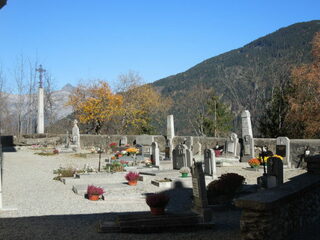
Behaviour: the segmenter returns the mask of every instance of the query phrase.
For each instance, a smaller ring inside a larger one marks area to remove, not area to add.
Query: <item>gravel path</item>
[[[115,201],[108,200],[96,202],[89,201],[80,195],[74,194],[71,190],[71,185],[65,185],[60,182],[51,180],[54,176],[52,171],[60,166],[71,166],[81,168],[87,163],[97,166],[97,155],[93,158],[76,158],[69,154],[61,154],[53,156],[43,156],[35,155],[33,150],[23,149],[17,152],[4,153],[3,190],[3,207],[16,207],[17,211],[0,211],[0,239],[124,239],[223,239],[240,239],[239,232],[239,226],[240,210],[214,211],[214,221],[216,225],[214,229],[199,232],[187,233],[143,234],[105,234],[97,233],[97,226],[100,221],[112,219],[116,214],[124,212],[145,211],[149,210],[143,199],[129,200],[122,199]],[[255,178],[262,173],[246,170],[242,167],[224,167],[218,168],[218,175],[225,172],[237,172],[247,178],[247,183],[255,183]],[[136,189],[132,188],[124,189],[123,194],[128,194],[133,191],[143,191],[152,192],[160,190],[149,183],[139,183]],[[123,176],[118,177],[114,176],[107,180],[113,183],[124,181]],[[301,173],[301,170],[290,170],[285,177],[290,177]]]

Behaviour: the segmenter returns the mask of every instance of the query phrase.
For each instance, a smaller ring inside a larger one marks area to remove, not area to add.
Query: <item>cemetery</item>
[[[7,140],[11,145],[15,145],[16,152],[4,152],[6,159],[4,163],[1,217],[63,216],[78,214],[92,214],[97,230],[91,229],[93,235],[99,233],[102,238],[109,234],[124,233],[128,234],[161,233],[176,232],[181,237],[196,232],[201,235],[209,232],[222,236],[227,233],[219,230],[219,226],[224,225],[234,229],[233,239],[285,239],[309,224],[318,221],[320,188],[320,177],[317,151],[318,141],[292,140],[286,137],[280,137],[276,139],[253,139],[249,111],[242,113],[242,147],[236,134],[232,132],[229,138],[178,137],[174,135],[173,115],[167,117],[167,137],[146,135],[130,136],[88,136],[79,134],[76,119],[71,134],[28,138],[22,139],[20,143],[15,139]],[[26,191],[32,191],[31,187],[37,187],[36,192],[42,192],[41,196],[27,196]],[[5,210],[7,206],[13,205],[17,209]],[[26,179],[16,183],[19,175]]]

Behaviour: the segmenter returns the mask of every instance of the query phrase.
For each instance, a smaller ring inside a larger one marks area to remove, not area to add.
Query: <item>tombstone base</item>
[[[212,218],[212,212],[211,208],[193,208],[192,211],[200,215],[200,219],[201,219],[203,223],[211,222]]]
[[[265,174],[262,176],[257,178],[257,183],[260,187],[265,188],[270,188],[277,187],[277,180],[275,176]]]

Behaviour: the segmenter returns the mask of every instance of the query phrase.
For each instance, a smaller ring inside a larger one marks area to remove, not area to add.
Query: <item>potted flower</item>
[[[258,168],[260,166],[260,162],[259,159],[255,158],[253,158],[249,160],[248,163],[251,168]]]
[[[113,142],[109,144],[109,146],[113,152],[114,152],[117,146],[117,143]]]
[[[139,151],[139,149],[132,147],[128,148],[127,147],[126,151],[128,155],[132,155],[130,154],[134,155],[138,153]]]
[[[140,176],[139,173],[133,172],[130,171],[130,172],[125,175],[126,180],[127,180],[129,185],[132,186],[138,185],[137,184],[137,182]]]
[[[94,201],[99,200],[101,195],[104,193],[104,189],[100,187],[97,187],[93,185],[88,185],[87,190],[87,195],[89,200],[93,200]]]
[[[178,171],[181,173],[181,177],[187,177],[190,172],[190,171],[189,167],[183,167]]]
[[[167,205],[170,199],[169,196],[163,193],[157,193],[153,194],[147,195],[146,200],[147,205],[150,207],[151,214],[156,215],[160,215],[164,214],[166,205]]]

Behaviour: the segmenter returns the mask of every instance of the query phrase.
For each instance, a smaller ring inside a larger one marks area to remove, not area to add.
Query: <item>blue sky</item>
[[[295,23],[320,19],[320,1],[316,0],[290,1],[285,0],[277,1],[247,0],[233,1],[197,0],[55,0],[8,0],[7,5],[0,10],[0,27],[1,31],[0,46],[0,64],[8,82],[13,81],[13,72],[17,62],[17,58],[21,55],[33,61],[37,60],[50,72],[54,79],[56,88],[60,88],[67,83],[76,85],[79,80],[102,79],[114,84],[119,74],[132,70],[138,72],[148,83],[184,71],[206,59],[242,46],[254,40],[278,29]]]

